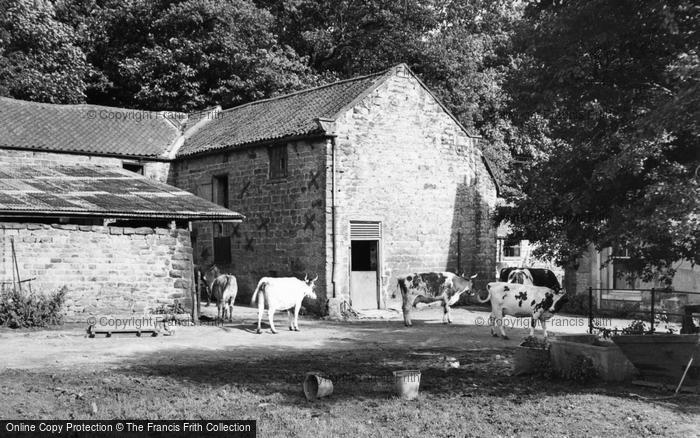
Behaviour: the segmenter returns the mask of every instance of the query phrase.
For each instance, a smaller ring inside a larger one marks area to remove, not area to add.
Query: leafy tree
[[[73,28],[57,20],[52,3],[29,0],[0,0],[0,95],[35,101],[57,103],[79,103],[85,101],[86,81],[90,69],[83,52],[77,43],[78,39]]]
[[[438,26],[441,13],[439,9],[440,0],[404,0],[400,1],[382,0],[257,0],[257,4],[270,10],[276,18],[275,29],[281,40],[293,47],[302,55],[309,56],[312,67],[320,71],[332,71],[343,77],[350,77],[377,72],[401,62],[411,64],[421,57],[424,36]]]
[[[535,126],[533,149],[537,152],[522,173],[519,192],[510,197],[511,204],[501,209],[499,218],[508,220],[518,235],[540,244],[540,253],[563,263],[573,263],[591,242],[597,249],[612,246],[628,249],[631,267],[648,280],[657,275],[668,282],[679,259],[700,262],[700,185],[698,152],[700,109],[697,39],[700,10],[693,2],[576,0],[566,2],[546,1],[533,4],[528,11],[528,25],[523,27],[520,42],[527,59],[522,68],[512,74],[510,88],[518,126],[524,129]]]
[[[96,3],[91,0],[82,3],[68,2],[62,3],[62,16],[69,21],[75,12],[83,17],[72,24],[81,29],[82,41],[90,61],[102,76],[91,83],[88,93],[89,102],[147,109],[193,110],[216,104],[226,107],[314,85],[321,80],[290,47],[278,43],[271,29],[273,18],[267,11],[259,9],[248,0],[135,0],[126,3],[112,0]]]

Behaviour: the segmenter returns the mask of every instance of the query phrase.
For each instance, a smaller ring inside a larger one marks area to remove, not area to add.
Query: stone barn
[[[404,64],[383,72],[251,103],[222,111],[215,109],[205,120],[187,134],[172,163],[169,182],[223,206],[233,205],[247,216],[244,224],[196,224],[193,230],[196,262],[204,265],[215,263],[239,277],[240,296],[247,300],[261,276],[319,276],[318,296],[348,300],[355,309],[381,309],[395,290],[397,276],[415,271],[445,270],[479,274],[477,285],[481,287],[494,276],[496,233],[490,216],[497,200],[497,185],[477,141]]]
[[[162,182],[167,179],[169,166],[168,155],[178,144],[183,128],[165,114],[82,105],[50,105],[0,98],[0,289],[16,287],[17,281],[28,280],[22,287],[41,293],[55,291],[65,286],[68,290],[66,309],[69,319],[80,320],[90,315],[121,315],[139,313],[177,300],[188,308],[191,303],[193,253],[190,238],[190,223],[194,221],[241,221],[241,215]]]

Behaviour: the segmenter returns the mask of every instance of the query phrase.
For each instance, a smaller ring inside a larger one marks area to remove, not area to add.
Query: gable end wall
[[[392,294],[397,293],[396,278],[412,272],[464,270],[468,274],[479,274],[476,288],[482,288],[495,274],[495,229],[490,219],[496,200],[496,188],[483,163],[476,139],[469,137],[412,75],[400,70],[337,120],[336,131],[338,261],[336,277],[339,293],[347,297],[349,293],[350,249],[349,222],[355,220],[381,221],[383,229],[383,287],[380,303],[385,304]],[[461,266],[457,266],[458,232],[460,236]]]

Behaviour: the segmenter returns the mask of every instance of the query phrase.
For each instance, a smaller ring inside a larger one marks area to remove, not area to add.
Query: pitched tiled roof
[[[171,147],[180,134],[179,124],[184,115],[177,113],[166,113],[116,108],[92,105],[61,105],[30,102],[0,97],[0,147],[5,147],[40,150],[154,158],[163,156]]]
[[[207,151],[237,146],[241,146],[259,141],[272,140],[293,136],[310,135],[323,132],[316,119],[333,119],[340,111],[371,90],[380,82],[387,72],[375,74],[343,81],[265,100],[258,101],[221,111],[201,129],[188,138],[178,152],[179,157],[191,155]]]
[[[118,167],[87,165],[36,166],[9,165],[3,164],[0,168],[0,216],[49,216],[169,219],[204,220],[242,220],[242,215],[207,201],[188,192],[144,177]]]

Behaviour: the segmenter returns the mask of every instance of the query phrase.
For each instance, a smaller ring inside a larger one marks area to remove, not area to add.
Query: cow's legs
[[[294,309],[294,331],[300,331],[298,327],[298,315],[301,307],[301,303],[300,303],[296,305]]]
[[[260,292],[257,297],[258,303],[258,320],[257,333],[260,334],[262,333],[261,326],[261,321],[264,310],[264,292]]]
[[[491,329],[491,333],[494,337],[498,337],[498,333],[494,331],[494,325],[496,326],[496,330],[500,330],[503,339],[508,339],[508,335],[507,337],[504,326],[503,317],[502,315],[497,315],[492,313],[490,318],[492,318],[490,322],[492,326]]]
[[[546,340],[548,336],[547,333],[546,325],[546,321],[543,319],[540,321],[542,322],[542,326],[543,330],[544,338]]]
[[[492,313],[489,318],[489,323],[491,335],[495,337],[498,337],[498,334],[496,330],[494,330],[494,328],[496,325],[496,320],[497,318],[495,314],[493,313]]]
[[[415,299],[415,297],[409,293],[404,293],[406,294],[402,294],[402,306],[404,321],[405,326],[409,327],[413,325],[410,317],[411,307],[412,306],[411,299]]]
[[[288,319],[289,325],[289,330],[292,331],[293,331],[294,327],[293,326],[292,313],[291,309],[288,309],[287,312]]]
[[[535,335],[535,328],[537,321],[535,318],[531,318],[530,335],[530,337],[534,337]]]
[[[505,326],[503,318],[501,318],[500,321],[500,329],[502,336],[503,339],[509,339],[507,335],[506,336]]]
[[[277,331],[275,330],[274,323],[274,317],[275,309],[274,309],[270,306],[268,309],[268,318],[270,327],[273,334],[277,334]]]
[[[445,323],[445,317],[447,323],[450,324],[452,323],[451,318],[451,308],[448,302],[444,301],[443,304],[443,311],[444,309],[443,318],[443,323]]]

